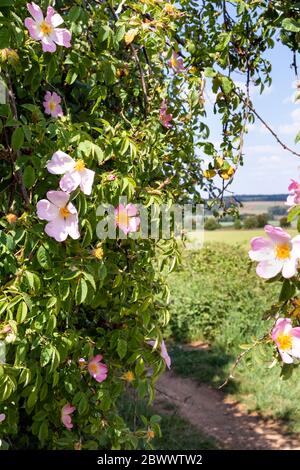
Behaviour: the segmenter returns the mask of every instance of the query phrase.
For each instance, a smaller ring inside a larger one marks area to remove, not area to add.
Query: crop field
[[[268,213],[269,209],[270,209],[275,206],[286,207],[284,201],[248,201],[241,203],[243,204],[239,211],[241,215],[242,214],[249,214],[254,215],[264,213]]]

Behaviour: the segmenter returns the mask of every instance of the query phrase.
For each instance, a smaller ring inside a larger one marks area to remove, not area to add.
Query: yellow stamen
[[[117,216],[116,219],[116,221],[117,225],[122,226],[126,226],[126,228],[129,224],[129,217],[127,213],[128,212],[120,211]]]
[[[276,246],[276,257],[281,260],[283,260],[289,258],[290,258],[291,247],[289,243],[284,243],[286,244],[280,244]]]
[[[176,68],[177,66],[177,58],[176,57],[172,57],[171,59],[171,63],[172,67]]]
[[[98,370],[98,368],[97,364],[93,364],[93,363],[89,365],[89,367],[90,371],[94,374],[97,374]]]
[[[62,207],[64,208],[60,208],[59,212],[60,212],[61,217],[65,218],[65,219],[69,217],[71,214],[68,208],[66,207]]]
[[[292,337],[291,335],[283,334],[279,334],[276,339],[281,350],[291,350],[292,348]]]
[[[53,32],[53,28],[52,25],[51,25],[45,21],[43,21],[40,25],[40,31],[45,35],[49,35]]]
[[[81,159],[77,161],[75,165],[75,170],[77,171],[81,171],[85,169],[85,164],[83,160]]]
[[[50,111],[53,111],[51,112],[55,111],[56,107],[56,103],[53,101],[49,101],[49,107]]]

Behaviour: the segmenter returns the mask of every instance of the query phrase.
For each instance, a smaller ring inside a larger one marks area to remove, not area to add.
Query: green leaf
[[[142,358],[140,357],[137,361],[135,367],[135,373],[138,377],[139,376],[144,372],[144,362]]]
[[[124,25],[120,26],[116,31],[115,35],[115,39],[119,42],[123,40],[125,33],[126,29]]]
[[[0,0],[0,8],[5,7],[13,6],[13,4],[15,0]],[[2,48],[2,43],[1,46]]]
[[[41,286],[41,282],[39,277],[34,273],[26,270],[24,274],[27,280],[29,286],[33,291],[37,292],[40,288]]]
[[[72,6],[68,14],[68,21],[72,22],[76,22],[79,18],[81,14],[82,10],[81,7],[77,6]]]
[[[294,370],[294,366],[291,364],[284,364],[282,367],[280,376],[282,380],[287,380],[291,378]]]
[[[23,301],[19,303],[17,313],[16,319],[18,323],[23,323],[25,320],[27,316],[28,310],[27,304]]]
[[[46,329],[47,334],[49,334],[53,333],[53,332],[56,327],[57,322],[56,317],[56,316],[52,314],[49,318]]]
[[[83,272],[83,275],[88,282],[90,283],[94,290],[96,290],[96,286],[94,278],[92,274],[85,272]]]
[[[98,31],[98,40],[99,42],[103,42],[108,39],[108,38],[112,32],[111,28],[109,26],[105,25],[100,27]]]
[[[41,351],[40,360],[41,367],[43,367],[47,365],[50,361],[52,357],[53,352],[53,348],[50,346],[45,346],[47,347],[43,347]]]
[[[1,48],[5,48],[10,46],[10,38],[11,34],[9,29],[7,28],[1,28],[0,31],[0,40]]]
[[[220,34],[218,43],[216,47],[216,51],[222,51],[226,48],[229,43],[231,39],[231,32],[227,33],[222,33]]]
[[[48,252],[45,248],[44,246],[40,246],[37,252],[37,259],[39,264],[45,269],[47,269],[51,267],[51,260],[50,256]]]
[[[81,394],[81,398],[78,407],[78,413],[81,415],[86,413],[89,407],[88,401],[87,397],[83,394]]]
[[[30,393],[27,400],[26,405],[29,409],[33,408],[36,403],[38,398],[38,394],[37,387],[34,387],[32,391]]]
[[[285,279],[283,283],[281,291],[279,297],[279,301],[282,302],[288,300],[294,296],[295,292],[296,289],[294,284],[287,279]]]
[[[78,76],[78,73],[74,72],[70,69],[67,74],[67,76],[65,82],[70,85],[74,83],[76,80]]]
[[[223,76],[220,77],[220,78],[222,89],[225,94],[229,94],[232,91],[233,87],[232,81],[227,77]]]
[[[127,352],[127,341],[126,341],[123,339],[118,339],[117,346],[117,351],[120,358],[123,359],[125,356]]]
[[[59,295],[61,299],[62,300],[66,300],[68,298],[70,291],[70,286],[68,282],[62,281],[59,284]]]
[[[217,73],[213,68],[209,67],[208,67],[204,69],[204,75],[209,78],[212,78],[216,76],[217,74]]]
[[[75,295],[75,301],[77,305],[79,305],[83,303],[87,297],[88,289],[86,281],[82,278],[81,278],[76,288]]]
[[[19,150],[22,146],[24,142],[24,133],[22,127],[19,127],[15,129],[12,135],[11,142],[12,149],[15,151]]]
[[[106,84],[109,85],[111,85],[115,83],[116,79],[116,71],[115,67],[112,63],[108,62],[104,63],[103,65],[104,79]]]
[[[287,218],[288,222],[290,222],[294,220],[294,219],[300,215],[300,206],[295,206],[297,207],[293,207],[288,213]]]
[[[36,177],[34,168],[31,166],[26,166],[26,167],[23,174],[23,180],[26,188],[30,188],[34,185]]]
[[[295,20],[291,18],[286,18],[282,21],[282,25],[283,29],[284,29],[291,32],[299,32],[300,30],[300,24]]]

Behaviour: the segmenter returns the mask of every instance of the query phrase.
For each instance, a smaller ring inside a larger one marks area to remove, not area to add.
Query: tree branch
[[[135,62],[139,70],[141,83],[143,92],[144,106],[144,111],[145,117],[147,117],[149,110],[149,102],[147,88],[144,72],[140,61],[137,53],[133,45],[131,43],[129,46],[133,56]],[[108,3],[109,8],[112,14],[117,21],[119,20],[119,16],[118,15],[112,6]],[[97,0],[95,0],[96,2],[98,4]]]
[[[257,118],[266,128],[273,136],[283,149],[298,157],[300,157],[300,153],[296,152],[283,142],[275,132],[266,122],[258,113],[250,102],[249,101],[248,106],[249,108]],[[240,95],[236,90],[232,91],[238,96],[241,101],[245,104],[247,103],[247,100]]]

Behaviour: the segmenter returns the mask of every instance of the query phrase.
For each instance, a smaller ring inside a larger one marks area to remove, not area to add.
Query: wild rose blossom
[[[27,4],[27,8],[32,17],[33,18],[26,18],[24,23],[29,32],[30,35],[34,40],[41,41],[43,52],[50,52],[52,53],[56,51],[56,45],[62,46],[67,48],[71,47],[71,32],[64,28],[58,28],[64,21],[62,17],[55,11],[53,7],[48,6],[47,10],[47,14],[45,18],[41,9],[38,5],[32,2]]]
[[[265,279],[269,279],[281,272],[284,278],[292,278],[297,272],[298,264],[298,260],[300,257],[300,235],[293,238],[279,227],[274,227],[270,225],[266,225],[264,229],[269,238],[269,239],[262,237],[256,237],[251,240],[251,249],[249,252],[249,256],[253,261],[257,261],[258,265],[256,271],[259,276]]]
[[[296,181],[292,179],[290,185],[288,186],[288,190],[290,193],[285,204],[288,206],[289,206],[289,210],[293,207],[300,205],[300,184]]]
[[[276,323],[275,327],[272,331],[272,338],[276,345],[284,363],[288,363],[289,364],[294,362],[294,358],[300,359],[300,327],[292,328],[292,323],[290,319],[283,318],[279,318]]]
[[[61,98],[58,94],[54,92],[52,93],[48,90],[45,95],[43,104],[45,109],[45,113],[50,115],[55,118],[63,116],[63,112],[62,108],[60,104],[61,102]]]
[[[97,355],[91,359],[88,364],[88,370],[90,374],[96,381],[100,383],[104,381],[107,377],[108,371],[108,367],[103,363],[101,361],[103,357],[102,355]]]
[[[173,125],[169,122],[171,121],[173,117],[172,114],[168,114],[167,111],[167,105],[166,100],[164,100],[161,102],[160,111],[160,121],[163,126],[167,128],[171,128],[172,126]]]
[[[160,349],[161,349],[160,354],[163,359],[165,363],[169,370],[171,367],[171,359],[167,351],[167,349],[164,340],[163,340],[161,344]],[[152,347],[155,345],[155,341],[154,340],[151,340],[147,341],[147,344],[151,345]]]
[[[68,430],[70,430],[73,428],[72,417],[70,416],[76,409],[76,407],[71,405],[72,404],[68,403],[62,408],[61,413],[61,421]]]
[[[140,223],[140,217],[136,215],[138,214],[138,210],[135,205],[130,203],[126,205],[120,204],[115,210],[115,225],[121,229],[125,234],[138,231]]]
[[[83,193],[87,195],[90,195],[92,191],[92,187],[94,180],[95,172],[86,168],[85,163],[82,159],[76,161],[71,157],[65,153],[59,150],[53,154],[52,158],[47,164],[47,168],[49,172],[56,175],[61,174],[65,175],[60,179],[60,187],[64,192],[70,193],[76,189],[79,185]]]
[[[178,55],[175,51],[173,51],[171,59],[168,61],[168,65],[173,69],[173,71],[177,73],[184,72],[185,70],[183,58]]]
[[[47,191],[47,199],[40,200],[37,204],[37,215],[41,220],[45,220],[49,222],[45,227],[45,233],[56,240],[56,241],[61,242],[65,240],[69,236],[74,239],[78,239],[80,235],[78,227],[78,214],[74,205],[69,202],[69,194],[61,191]]]
[[[1,413],[0,416],[0,423],[4,421],[6,419],[6,415],[3,413]]]

